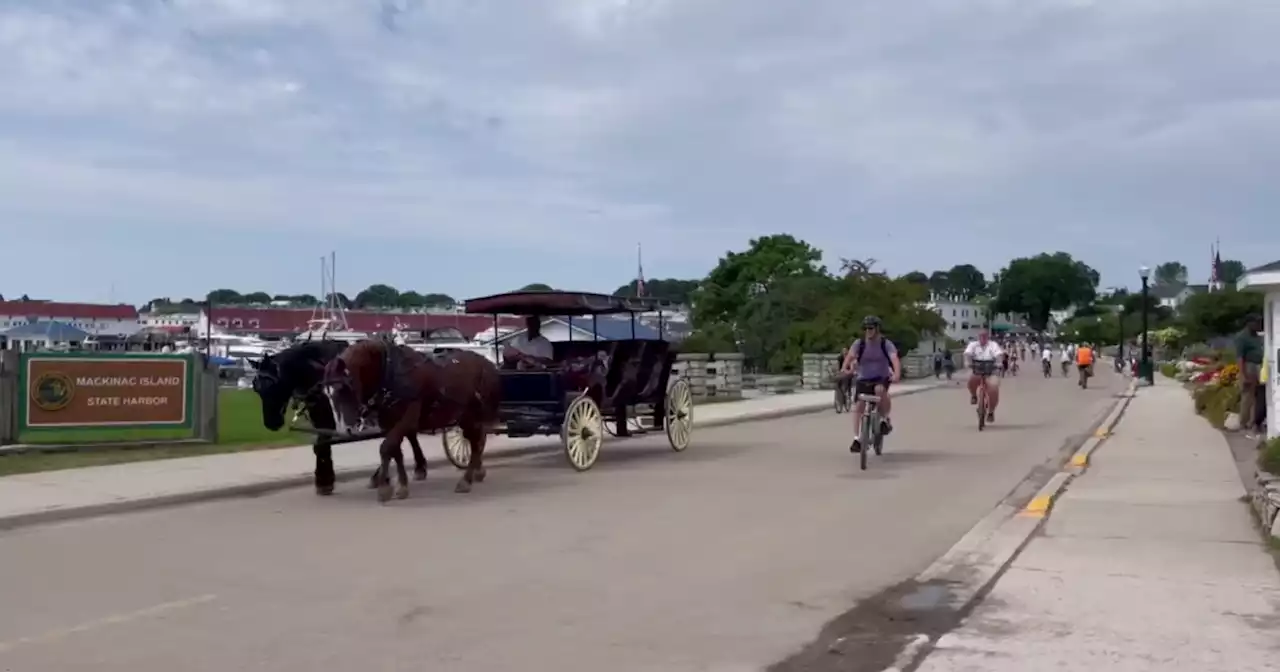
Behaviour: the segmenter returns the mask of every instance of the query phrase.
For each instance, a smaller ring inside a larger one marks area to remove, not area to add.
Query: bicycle
[[[850,379],[847,377],[837,377],[835,382],[834,397],[834,406],[836,414],[842,414],[849,411],[852,407],[852,402],[849,388]]]
[[[977,391],[977,402],[978,427],[979,431],[984,431],[988,416],[987,400],[988,386],[988,379],[995,371],[995,361],[975,360],[972,364],[974,374],[980,378],[980,384]]]
[[[865,409],[859,431],[859,438],[862,448],[859,452],[860,458],[860,469],[864,471],[867,469],[867,456],[870,451],[866,447],[871,446],[877,456],[881,456],[883,443],[883,435],[881,429],[881,419],[878,409],[880,398],[873,394],[860,394],[857,399],[865,403]]]
[[[1062,361],[1061,364],[1062,376],[1067,377],[1069,373],[1069,361]]]
[[[1079,372],[1079,378],[1078,385],[1083,389],[1087,389],[1088,383],[1088,379],[1091,374],[1089,367],[1084,365],[1078,366]]]
[[[1042,360],[1042,370],[1044,378],[1051,378],[1052,374],[1051,367],[1052,369],[1050,360]]]

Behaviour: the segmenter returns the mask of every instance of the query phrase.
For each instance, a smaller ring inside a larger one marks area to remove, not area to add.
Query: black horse
[[[262,400],[263,424],[268,430],[277,431],[284,428],[290,401],[300,400],[313,428],[320,430],[336,430],[336,425],[331,406],[320,385],[326,365],[346,349],[347,343],[339,341],[317,340],[296,344],[281,352],[263,357],[254,367],[257,371],[252,387]],[[317,494],[328,495],[333,494],[336,478],[332,458],[332,442],[328,436],[318,434],[312,446],[316,458],[315,487]],[[416,481],[427,477],[427,463],[416,435],[411,434],[407,437],[411,446],[415,463],[414,474]],[[376,469],[370,480],[370,487],[376,487],[379,481],[379,473]]]

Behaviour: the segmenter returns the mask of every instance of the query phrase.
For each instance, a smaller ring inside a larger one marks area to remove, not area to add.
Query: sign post
[[[18,386],[20,430],[88,428],[189,428],[193,426],[195,373],[192,356],[145,353],[112,354],[71,352],[67,353],[26,353],[21,356]]]

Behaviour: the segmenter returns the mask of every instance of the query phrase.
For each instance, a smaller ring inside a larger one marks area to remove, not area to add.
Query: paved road
[[[452,493],[456,473],[438,470],[406,500],[381,508],[370,492],[351,485],[323,500],[302,488],[261,497],[17,530],[0,535],[0,670],[112,672],[341,669],[467,671],[538,670],[627,672],[758,669],[813,640],[822,625],[878,591],[921,572],[1035,468],[1058,460],[1109,407],[1122,382],[1106,373],[1086,392],[1063,380],[1025,376],[1006,382],[1006,404],[992,430],[980,435],[961,390],[937,390],[900,399],[886,455],[862,473],[846,450],[849,418],[828,413],[703,430],[688,453],[676,456],[659,437],[612,445],[593,471],[576,475],[554,454],[495,463],[486,482],[468,497]]]

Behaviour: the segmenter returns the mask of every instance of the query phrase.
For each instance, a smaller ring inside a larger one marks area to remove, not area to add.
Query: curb
[[[315,480],[313,474],[300,474],[284,477],[274,477],[256,482],[104,503],[51,509],[0,517],[0,532],[28,526],[115,514],[126,513],[227,499],[259,496],[282,490],[311,485]],[[831,402],[815,404],[743,416],[723,418],[698,424],[695,417],[695,428],[711,428],[811,414],[831,410]],[[559,443],[549,443],[515,448],[494,453],[493,457],[509,458],[557,452],[560,448]],[[369,478],[373,467],[369,466],[335,469],[335,483],[342,483]],[[903,391],[895,396],[900,397],[941,388],[946,385],[939,383]],[[428,458],[427,469],[453,468],[445,458]]]
[[[1079,458],[1086,466],[1089,457],[1112,432],[1134,395],[1137,385],[1131,381],[1126,392],[1116,402],[1095,431],[1061,468],[1043,485],[1026,505],[1020,508],[1003,502],[985,516],[942,556],[915,578],[916,583],[940,585],[947,589],[946,607],[961,618],[986,594],[1041,527],[1052,507],[1072,480],[1085,469],[1075,464]],[[900,672],[910,669],[925,658],[941,636],[932,637],[920,633],[898,656],[892,666],[882,672]]]

